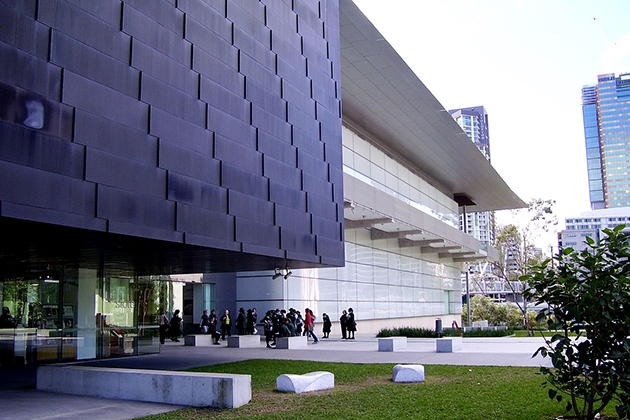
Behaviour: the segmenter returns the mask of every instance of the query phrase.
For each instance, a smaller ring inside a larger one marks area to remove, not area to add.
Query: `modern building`
[[[571,247],[579,252],[587,247],[586,238],[590,237],[597,243],[602,237],[603,233],[603,229],[612,228],[622,225],[629,226],[624,231],[630,233],[630,208],[614,208],[595,210],[581,213],[579,217],[569,218],[565,219],[565,229],[558,233],[558,241],[559,249]]]
[[[463,136],[460,128],[351,0],[286,1],[196,0],[165,1],[108,0],[96,3],[66,0],[1,2],[0,57],[0,231],[0,301],[11,313],[13,325],[3,330],[2,360],[34,362],[77,360],[160,351],[156,340],[158,310],[181,309],[189,332],[204,309],[228,310],[308,307],[337,319],[341,310],[353,306],[362,332],[395,325],[433,325],[435,318],[458,321],[461,311],[459,275],[464,261],[491,257],[496,253],[457,228],[458,212],[464,206],[475,212],[524,206],[482,155],[471,156],[475,146]]]
[[[488,114],[483,106],[474,106],[476,107],[462,108],[449,110],[449,112],[458,124],[487,160],[491,162],[489,133]],[[494,242],[495,236],[495,221],[494,212],[469,212],[465,211],[460,214],[460,229],[479,240],[482,245],[489,246]]]
[[[599,75],[597,85],[586,86],[582,88],[582,105],[587,161],[590,200],[592,210],[630,206],[630,144],[630,72],[617,77],[613,74]]]

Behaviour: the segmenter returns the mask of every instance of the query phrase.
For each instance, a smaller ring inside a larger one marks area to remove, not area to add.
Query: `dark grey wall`
[[[262,263],[242,269],[269,268],[286,260],[293,267],[322,264],[343,265],[343,209],[338,0],[17,0],[0,0],[0,217],[5,220],[17,219],[121,235],[210,248],[257,256]]]

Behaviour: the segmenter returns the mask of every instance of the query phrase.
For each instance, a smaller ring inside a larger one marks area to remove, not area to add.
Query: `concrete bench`
[[[293,337],[276,337],[276,349],[290,349],[303,348],[307,348],[307,336],[297,336]]]
[[[424,369],[424,365],[403,365],[399,364],[394,366],[392,378],[394,382],[424,382],[425,378]]]
[[[260,336],[256,335],[239,335],[233,336],[228,337],[228,347],[241,348],[245,348],[260,347],[261,343]]]
[[[213,338],[211,334],[192,334],[184,336],[184,344],[187,346],[213,346]]]
[[[378,351],[388,352],[392,352],[401,350],[407,348],[407,337],[388,337],[384,338],[378,338]]]
[[[107,368],[80,366],[59,366],[49,365],[37,367],[37,389],[43,391],[108,398],[201,407],[207,406],[219,408],[235,408],[251,402],[251,375],[190,372],[155,370]]]
[[[319,371],[301,375],[293,374],[285,374],[278,376],[276,382],[278,391],[299,393],[316,391],[334,388],[334,374],[327,372],[323,372]]]
[[[463,342],[461,337],[447,337],[443,338],[436,338],[436,352],[455,352],[461,350]]]

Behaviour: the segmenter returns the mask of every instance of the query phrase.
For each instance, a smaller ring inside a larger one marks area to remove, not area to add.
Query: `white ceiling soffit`
[[[519,208],[527,206],[509,187],[449,114],[366,17],[351,0],[340,0],[340,23],[341,39],[342,105],[344,122],[377,143],[385,150],[437,183],[437,187],[449,195],[464,194],[477,204],[466,208],[469,212]],[[418,42],[434,42],[429,39]]]

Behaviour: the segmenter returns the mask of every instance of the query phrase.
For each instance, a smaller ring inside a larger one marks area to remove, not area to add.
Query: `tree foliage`
[[[531,272],[532,267],[539,265],[543,260],[542,254],[535,246],[535,240],[541,231],[546,232],[553,226],[557,225],[557,218],[553,211],[555,200],[545,200],[541,198],[536,198],[528,202],[526,222],[521,225],[511,224],[499,227],[494,245],[499,252],[499,261],[494,264],[493,272],[496,277],[503,280],[505,286],[516,297],[514,302],[520,311],[522,324],[530,331],[532,322],[528,316],[527,303],[522,294],[527,287],[526,282],[520,279]],[[519,215],[517,210],[515,217]]]
[[[620,418],[628,418],[630,406],[630,247],[622,231],[625,226],[619,226],[614,229],[605,229],[603,239],[598,243],[587,237],[587,248],[580,252],[567,248],[553,258],[555,264],[550,264],[551,260],[545,261],[523,280],[529,281],[530,288],[525,295],[539,303],[546,303],[549,307],[539,312],[538,319],[546,322],[550,330],[557,332],[545,339],[545,345],[535,352],[551,359],[553,368],[541,368],[550,387],[548,396],[559,402],[563,401],[563,396],[568,396],[567,411],[572,410],[578,419],[592,419],[614,400]],[[577,334],[577,338],[568,336]]]

